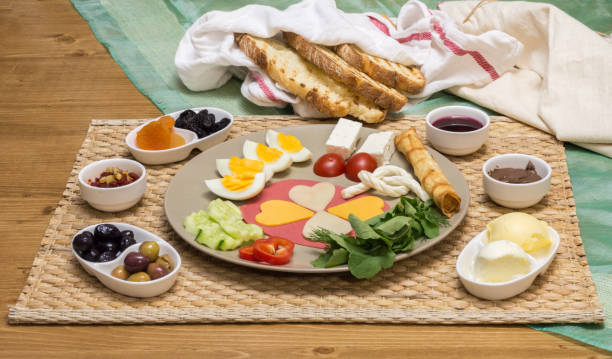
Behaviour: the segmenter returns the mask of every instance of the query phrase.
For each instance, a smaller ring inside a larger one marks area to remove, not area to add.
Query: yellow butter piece
[[[348,219],[349,214],[353,214],[363,221],[375,216],[383,213],[384,201],[378,197],[372,196],[366,196],[329,208],[327,211],[332,214],[344,219]]]
[[[516,243],[526,252],[531,252],[551,244],[550,236],[547,224],[528,214],[521,212],[512,212],[499,217],[487,225],[489,242],[495,241],[506,240]]]
[[[256,215],[255,218],[256,222],[265,226],[277,226],[295,222],[305,219],[311,218],[314,214],[314,212],[292,202],[281,200],[271,200],[265,202],[260,205],[261,212]]]

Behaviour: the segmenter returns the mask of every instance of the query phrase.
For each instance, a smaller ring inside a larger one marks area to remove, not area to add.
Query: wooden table
[[[0,4],[0,164],[5,170],[0,176],[0,256],[4,272],[0,280],[0,315],[7,318],[7,306],[15,303],[24,283],[46,226],[63,190],[76,154],[92,118],[140,118],[157,116],[161,112],[134,87],[103,46],[97,42],[88,25],[67,0],[40,1],[28,0],[4,0]],[[541,332],[522,326],[441,326],[317,324],[120,326],[8,326],[5,319],[0,328],[0,358],[39,357],[42,352],[45,358],[100,357],[223,357],[373,357],[464,357],[481,358],[522,357],[559,358],[607,358],[609,353],[561,336]]]

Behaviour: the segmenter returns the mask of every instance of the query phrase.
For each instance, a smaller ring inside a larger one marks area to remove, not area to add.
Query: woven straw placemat
[[[142,120],[94,120],[79,152],[62,198],[48,226],[24,288],[15,305],[9,308],[9,323],[139,324],[147,323],[228,322],[326,322],[459,323],[567,323],[602,322],[604,318],[591,277],[580,236],[574,201],[562,144],[549,135],[504,117],[496,117],[492,121],[488,143],[472,156],[450,157],[467,179],[471,192],[471,204],[464,222],[445,240],[423,253],[399,262],[370,280],[358,280],[347,274],[305,275],[260,271],[219,261],[193,249],[173,232],[166,220],[163,205],[165,191],[173,176],[186,161],[165,166],[148,166],[148,189],[142,201],[131,209],[117,213],[104,213],[92,209],[79,196],[77,173],[83,166],[93,161],[111,157],[130,157],[124,142],[125,135]],[[494,155],[512,152],[529,153],[545,159],[553,169],[550,192],[539,204],[524,211],[550,223],[561,235],[561,245],[551,266],[527,291],[511,299],[500,301],[481,300],[468,294],[461,285],[455,270],[456,259],[464,245],[490,221],[509,210],[492,203],[483,192],[481,170],[484,161]],[[82,269],[70,250],[70,241],[75,232],[86,226],[107,221],[126,222],[146,229],[166,239],[182,254],[183,264],[176,284],[167,293],[148,299],[126,297],[109,290]],[[237,118],[229,137],[235,137],[267,128],[322,122],[290,116],[247,116]],[[389,130],[401,130],[414,125],[424,139],[424,122],[420,116],[401,116],[374,127]]]

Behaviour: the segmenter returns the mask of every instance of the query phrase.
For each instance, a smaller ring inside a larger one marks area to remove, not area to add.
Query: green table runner
[[[211,10],[232,10],[252,2],[217,0],[204,1],[192,0],[71,0],[75,7],[89,23],[97,39],[108,48],[111,54],[139,90],[151,99],[162,112],[167,113],[190,107],[211,106],[223,108],[234,114],[291,114],[290,107],[283,109],[258,107],[240,96],[240,81],[233,79],[217,90],[205,92],[191,92],[181,82],[174,69],[174,54],[179,41],[187,28],[204,13]],[[536,329],[556,332],[608,350],[612,350],[612,239],[609,234],[612,230],[612,182],[609,178],[612,173],[612,159],[579,148],[572,145],[566,145],[566,154],[576,202],[582,237],[595,284],[607,319],[604,325],[533,325]],[[547,0],[597,31],[605,33],[612,33],[612,1],[606,0],[577,1],[573,0]],[[374,11],[395,17],[406,0],[354,1],[337,0],[338,7],[348,12]],[[424,114],[437,107],[454,104],[473,104],[443,91],[404,112],[410,114]],[[296,1],[292,0],[269,1],[255,1],[282,9]],[[437,1],[423,0],[431,8],[436,7]]]

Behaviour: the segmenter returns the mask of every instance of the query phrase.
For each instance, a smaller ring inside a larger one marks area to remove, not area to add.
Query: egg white
[[[217,179],[205,180],[205,184],[209,189],[211,191],[218,196],[230,200],[244,200],[249,199],[256,196],[264,189],[266,181],[264,173],[258,173],[254,175],[254,179],[250,186],[246,189],[242,191],[231,191],[224,187],[221,181],[223,179]]]
[[[229,175],[233,174],[229,166],[230,159],[216,159],[216,166],[218,173],[222,176]],[[263,172],[265,176],[265,181],[268,182],[271,178],[273,176],[273,172],[268,167],[267,169],[264,164]]]
[[[299,152],[292,153],[283,149],[278,140],[279,132],[272,130],[267,130],[266,135],[266,142],[269,147],[275,148],[287,154],[292,158],[293,162],[301,162],[306,161],[312,158],[312,152],[305,147],[303,147]]]
[[[267,168],[274,173],[282,171],[290,167],[293,162],[292,158],[288,154],[284,153],[274,162],[266,162],[259,158],[256,151],[258,143],[254,142],[255,141],[245,140],[243,147],[243,154],[245,158],[257,160],[262,160],[264,163],[264,169]]]

